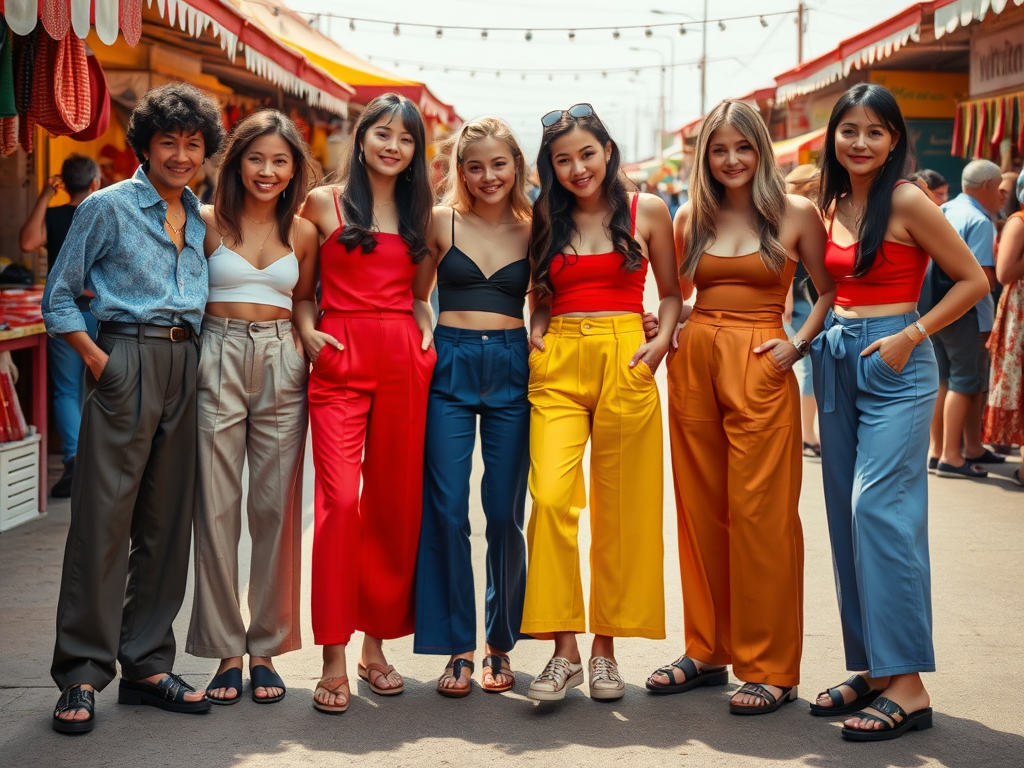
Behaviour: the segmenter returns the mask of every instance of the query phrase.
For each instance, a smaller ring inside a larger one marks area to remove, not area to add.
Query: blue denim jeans
[[[84,394],[84,376],[85,366],[83,360],[62,337],[56,336],[47,340],[47,364],[52,383],[54,420],[61,441],[64,463],[77,455],[79,434]],[[83,311],[82,315],[91,338],[95,341],[97,333],[97,321],[91,312]]]
[[[915,348],[902,372],[896,373],[876,352],[861,358],[861,351],[879,338],[898,333],[918,319],[918,313],[853,320],[829,312],[824,330],[812,343],[815,394],[818,402],[824,488],[847,665],[849,671],[869,670],[872,676],[934,671],[927,516],[927,455],[930,422],[938,388],[937,368],[931,341],[925,340]]]
[[[480,485],[486,521],[485,641],[499,650],[510,652],[519,638],[526,579],[526,549],[523,527],[529,465],[530,406],[527,397],[529,373],[526,330],[472,331],[437,325],[434,338],[438,356],[429,393],[425,445],[423,516],[417,565],[415,653],[457,655],[477,648],[476,607],[471,552],[469,513],[470,478],[478,418],[484,471]]]

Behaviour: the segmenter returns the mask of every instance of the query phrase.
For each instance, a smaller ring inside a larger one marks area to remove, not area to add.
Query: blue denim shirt
[[[92,313],[101,321],[179,325],[189,323],[198,334],[208,294],[208,269],[203,246],[205,231],[198,198],[187,187],[180,198],[186,213],[185,244],[180,253],[162,226],[169,209],[140,167],[134,177],[93,193],[78,206],[66,239],[48,279],[42,305],[47,331],[54,335],[87,330],[75,300],[87,289],[96,294],[91,303]]]

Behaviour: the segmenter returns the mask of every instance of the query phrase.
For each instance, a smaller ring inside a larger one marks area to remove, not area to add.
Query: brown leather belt
[[[190,326],[167,326],[151,324],[121,323],[122,322],[101,321],[99,325],[99,333],[133,336],[137,336],[140,342],[145,338],[165,339],[174,342],[186,341],[194,335]]]

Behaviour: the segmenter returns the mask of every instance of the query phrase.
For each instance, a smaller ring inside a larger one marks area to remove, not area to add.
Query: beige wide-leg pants
[[[299,616],[301,560],[302,469],[308,421],[306,389],[309,367],[294,345],[290,320],[251,322],[206,316],[203,321],[198,378],[198,502],[195,515],[195,593],[186,649],[192,656],[226,658],[244,655],[275,656],[301,647]],[[242,468],[247,456],[249,473],[247,510],[252,546],[248,599],[250,622],[247,630],[240,613],[238,563],[241,522]]]

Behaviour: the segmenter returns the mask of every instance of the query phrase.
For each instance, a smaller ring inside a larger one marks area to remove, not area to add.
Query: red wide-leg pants
[[[309,402],[315,482],[315,523],[312,564],[312,623],[316,645],[347,644],[356,629],[385,640],[414,632],[414,580],[422,510],[423,449],[428,388],[437,354],[431,348],[421,352],[421,335],[410,313],[393,312],[327,312],[318,328],[338,339],[345,349],[323,348],[309,379]]]

